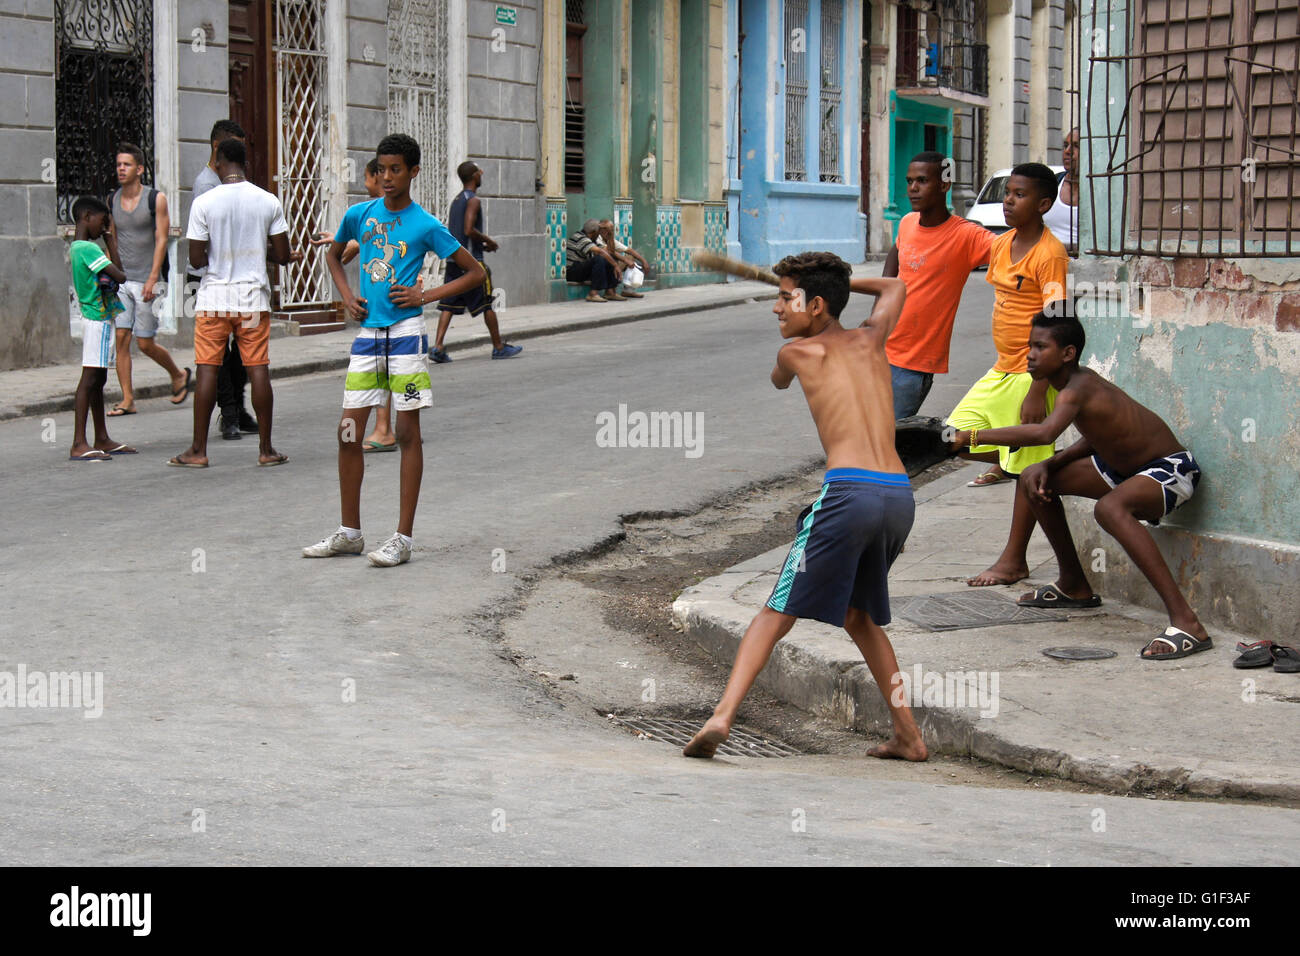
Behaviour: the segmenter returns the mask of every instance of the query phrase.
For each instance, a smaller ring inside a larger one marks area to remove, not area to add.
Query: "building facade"
[[[833,251],[852,263],[864,260],[867,216],[863,211],[862,172],[862,70],[863,4],[849,0],[727,0],[727,108],[726,147],[727,244],[749,262],[770,265],[786,255],[810,249]]]
[[[724,250],[726,228],[722,152],[726,100],[723,85],[724,3],[720,0],[570,0],[545,5],[541,172],[538,177],[546,196],[545,222],[550,244],[545,268],[553,300],[576,296],[582,291],[565,283],[564,240],[588,219],[611,219],[621,240],[640,252],[654,267],[658,287],[721,280],[718,274],[700,271],[690,256],[697,249]]]
[[[874,0],[865,4],[863,140],[864,144],[868,249],[879,254],[891,248],[899,219],[908,212],[905,175],[911,157],[922,150],[933,150],[953,158],[950,204],[959,215],[967,212],[982,185],[996,170],[1031,161],[1060,165],[1065,135],[1078,123],[1077,17],[1073,0]]]
[[[1086,319],[1087,363],[1164,417],[1202,465],[1203,473],[1193,500],[1160,523],[1156,539],[1195,609],[1209,621],[1285,641],[1295,636],[1300,603],[1294,583],[1300,579],[1300,260],[1300,169],[1297,46],[1300,6],[1295,0],[1208,0],[1198,7],[1084,0],[1080,36],[1098,38],[1084,46],[1081,234],[1075,291],[1090,291],[1100,304]],[[1096,529],[1088,510],[1077,507],[1075,526],[1083,553],[1104,554],[1106,573],[1096,578],[1103,593],[1150,605],[1155,594],[1112,542]]]
[[[311,236],[335,228],[348,204],[364,198],[363,168],[387,132],[408,132],[420,142],[424,156],[412,196],[440,218],[460,187],[453,170],[469,158],[485,167],[486,228],[502,246],[495,263],[509,304],[545,298],[539,263],[544,255],[543,204],[537,185],[538,14],[534,0],[507,5],[467,0],[27,0],[0,9],[0,41],[5,52],[0,78],[8,94],[0,123],[0,158],[12,172],[0,186],[0,249],[7,254],[0,267],[0,369],[72,360],[78,347],[69,330],[67,249],[71,202],[81,194],[106,195],[114,186],[114,154],[119,141],[135,141],[146,152],[146,181],[169,195],[173,215],[172,273],[160,329],[182,346],[192,339],[192,316],[181,281],[186,248],[179,238],[188,213],[191,183],[209,156],[208,134],[216,119],[233,118],[248,132],[251,181],[279,195],[290,223],[292,246],[309,251]],[[342,328],[341,312],[320,251],[307,252],[302,263],[280,270],[275,314],[299,332]]]

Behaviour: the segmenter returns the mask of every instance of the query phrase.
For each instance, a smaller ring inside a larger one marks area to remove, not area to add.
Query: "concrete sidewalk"
[[[758,282],[740,281],[648,291],[642,299],[593,304],[582,300],[501,309],[499,319],[503,338],[512,343],[540,336],[638,321],[775,298],[774,287]],[[74,363],[0,372],[0,420],[71,410],[82,367]],[[306,336],[276,336],[269,347],[273,380],[347,367],[354,327],[338,332]],[[170,396],[170,380],[161,368],[133,347],[133,383],[139,400]],[[445,345],[451,354],[491,346],[481,318],[454,318]],[[178,365],[193,367],[193,346],[171,349]],[[105,401],[111,404],[121,397],[115,372],[110,369]],[[436,329],[437,311],[432,307],[425,310],[430,342]],[[879,274],[878,262],[854,267],[865,274]]]
[[[902,669],[917,686],[908,695],[931,751],[974,756],[1021,770],[1051,774],[1124,793],[1153,790],[1201,795],[1300,800],[1300,773],[1295,734],[1300,675],[1231,668],[1235,642],[1254,638],[1210,627],[1214,648],[1179,661],[1139,661],[1138,650],[1168,624],[1163,615],[1106,599],[1106,574],[1089,575],[1106,603],[1096,611],[1068,612],[1068,619],[931,632],[899,615],[911,596],[936,594],[971,595],[965,579],[991,565],[1005,542],[1014,488],[1010,484],[974,489],[965,486],[981,469],[973,464],[916,489],[916,523],[889,579],[894,622],[887,628]],[[758,681],[776,696],[848,727],[883,734],[890,730],[886,707],[859,652],[845,631],[802,620],[778,647]],[[672,608],[684,631],[729,667],[746,626],[770,594],[787,552],[785,546],[738,565],[683,592]],[[1057,564],[1040,530],[1036,531],[1029,553],[1030,579],[1017,585],[979,590],[1010,603],[1030,587],[1055,580]],[[1044,656],[1044,648],[1083,645],[1114,650],[1117,656],[1104,660],[1066,662]],[[955,694],[972,672],[987,698]],[[947,675],[955,682],[947,694],[940,693],[937,681]]]

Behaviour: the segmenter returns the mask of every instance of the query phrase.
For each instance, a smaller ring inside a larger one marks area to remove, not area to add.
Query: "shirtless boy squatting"
[[[1052,444],[1072,423],[1083,437],[1070,447],[1022,470],[1018,494],[1024,495],[1054,549],[1060,572],[1059,580],[1023,596],[1018,603],[1030,607],[1085,608],[1100,606],[1080,563],[1059,496],[1069,494],[1098,500],[1093,512],[1100,526],[1117,540],[1159,594],[1169,614],[1170,626],[1139,652],[1144,661],[1181,658],[1213,647],[1210,637],[1178,587],[1155,542],[1140,520],[1155,524],[1191,497],[1200,478],[1200,467],[1162,419],[1097,374],[1077,364],[1086,336],[1070,304],[1059,300],[1033,317],[1027,367],[1035,381],[1048,381],[1059,392],[1052,410],[1043,422],[1012,427],[956,432],[955,448],[973,444],[1027,446]]]
[[[770,380],[782,390],[798,377],[827,456],[826,478],[818,499],[800,516],[797,536],[770,598],[745,631],[722,698],[712,716],[682,751],[688,757],[711,757],[728,735],[741,703],[778,642],[801,616],[844,627],[861,651],[889,707],[894,731],[889,741],[867,752],[874,757],[925,760],[929,754],[909,708],[889,693],[898,682],[898,663],[882,626],[891,621],[886,577],[913,524],[914,504],[910,481],[896,452],[890,366],[884,347],[905,303],[905,285],[898,279],[851,278],[850,266],[834,254],[809,252],[783,259],[773,270],[782,279],[775,309],[784,339]],[[838,319],[851,291],[878,296],[875,308],[863,327],[845,330]]]

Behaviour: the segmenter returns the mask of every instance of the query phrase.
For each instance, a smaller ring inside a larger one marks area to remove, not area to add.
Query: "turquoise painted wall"
[[[891,223],[891,233],[896,236],[898,221],[911,210],[907,197],[906,171],[912,157],[925,149],[926,125],[938,127],[940,131],[934,149],[946,156],[952,156],[952,110],[898,97],[892,89],[889,94],[890,113],[893,118],[890,128],[890,147],[889,202],[882,212],[883,217]],[[951,190],[948,199],[951,209]]]

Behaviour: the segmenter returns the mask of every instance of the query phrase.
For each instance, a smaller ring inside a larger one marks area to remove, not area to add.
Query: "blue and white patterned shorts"
[[[1092,460],[1100,476],[1112,488],[1137,474],[1151,478],[1161,485],[1164,493],[1164,508],[1162,518],[1191,498],[1202,474],[1200,468],[1190,452],[1182,451],[1170,456],[1151,461],[1132,475],[1122,475],[1094,453]]]

